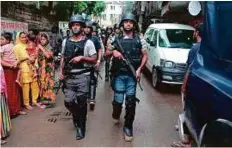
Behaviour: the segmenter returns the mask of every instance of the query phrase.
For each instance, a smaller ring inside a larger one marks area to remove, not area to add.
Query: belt
[[[71,74],[79,75],[84,73],[91,72],[91,69],[85,69],[80,71],[74,72],[70,72],[67,74],[73,75]]]

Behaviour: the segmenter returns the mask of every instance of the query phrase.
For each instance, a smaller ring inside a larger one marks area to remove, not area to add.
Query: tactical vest
[[[77,63],[69,63],[71,59],[77,56],[84,56],[84,47],[87,40],[87,39],[82,40],[77,42],[72,41],[69,39],[67,39],[66,42],[64,54],[65,63],[64,68],[65,71],[68,72],[73,69],[84,69],[85,67],[84,68],[84,64],[83,62]]]
[[[116,39],[118,38],[120,43],[121,43],[123,49],[129,56],[131,63],[135,69],[136,71],[139,66],[140,66],[142,58],[141,55],[142,55],[141,53],[142,47],[139,36],[137,35],[136,35],[131,39],[123,39],[123,36],[116,37]],[[124,62],[125,61],[120,60],[116,58],[113,58],[112,63],[112,70],[117,73],[120,72],[125,72],[130,73],[130,72]]]

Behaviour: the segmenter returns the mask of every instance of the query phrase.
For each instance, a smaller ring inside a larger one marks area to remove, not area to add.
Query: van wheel
[[[204,129],[204,126],[201,133],[202,140],[200,140],[200,146],[205,147],[232,147],[232,129],[231,122],[226,121],[218,119],[219,120],[209,122]]]
[[[152,73],[152,84],[155,89],[159,89],[161,85],[161,81],[160,83],[159,78],[156,68],[153,68]]]

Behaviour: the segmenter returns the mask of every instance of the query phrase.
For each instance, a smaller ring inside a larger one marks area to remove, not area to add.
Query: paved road
[[[130,143],[124,141],[123,136],[122,129],[124,118],[124,110],[121,116],[121,121],[119,125],[114,125],[111,118],[112,108],[111,102],[112,100],[112,92],[109,83],[100,80],[97,95],[97,101],[95,111],[88,113],[88,117],[86,138],[80,141],[75,140],[75,130],[71,118],[64,107],[63,102],[63,95],[60,90],[57,100],[57,107],[43,110],[35,108],[35,110],[31,111],[25,116],[20,116],[12,120],[13,125],[13,129],[9,138],[7,138],[8,143],[4,146],[17,147],[21,146],[26,147],[30,147],[37,146],[48,147],[52,146],[56,147],[61,146],[65,147],[74,146],[80,146],[89,147],[93,146],[104,147],[128,147],[132,146],[145,147],[153,146],[151,147],[162,146],[169,147],[173,140],[178,140],[178,133],[174,127],[176,123],[177,116],[181,108],[181,100],[179,92],[180,87],[164,87],[165,91],[159,92],[152,88],[149,76],[147,74],[145,78],[143,75],[142,84],[144,91],[140,91],[139,87],[137,95],[141,102],[137,105],[136,118],[134,124],[134,140]],[[49,122],[47,120],[52,118],[57,119],[56,122]]]

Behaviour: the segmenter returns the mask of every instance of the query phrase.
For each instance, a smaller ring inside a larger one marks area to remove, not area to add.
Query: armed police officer
[[[105,55],[105,81],[108,81],[109,79],[109,74],[110,60],[110,56],[106,54]],[[112,40],[112,38],[113,28],[111,27],[107,27],[106,30],[106,35],[104,43],[104,44],[107,52],[108,48],[107,50],[107,44],[108,40]]]
[[[122,30],[121,32],[119,24],[115,24],[114,26],[114,30],[112,34],[108,37],[108,39],[106,43],[106,49],[105,56],[107,60],[106,62],[108,62],[107,65],[108,66],[107,69],[107,75],[109,75],[110,79],[112,79],[111,76],[110,71],[112,64],[112,53],[110,52],[110,48],[108,48],[112,45],[111,44],[115,39],[115,38],[120,36],[121,34],[122,36]]]
[[[114,32],[115,36],[117,36],[121,35],[122,31],[121,32],[119,24],[115,24],[114,28]]]
[[[131,141],[133,138],[133,123],[135,115],[136,105],[136,101],[140,101],[136,97],[136,91],[137,81],[140,79],[143,67],[144,67],[147,61],[146,43],[145,40],[140,37],[135,32],[138,27],[134,15],[130,13],[123,15],[120,25],[123,27],[123,35],[116,37],[112,44],[111,49],[111,53],[113,57],[112,62],[112,69],[111,67],[112,75],[112,80],[111,85],[114,92],[114,98],[112,103],[113,107],[113,111],[112,116],[115,122],[118,123],[120,118],[120,115],[122,110],[122,106],[124,99],[125,95],[125,103],[126,107],[125,114],[125,120],[123,129],[124,135],[126,141]],[[124,57],[128,57],[129,61],[134,68],[135,72],[134,74],[125,62],[126,58]],[[122,50],[120,50],[120,46],[124,51],[122,54]]]
[[[84,30],[86,37],[92,41],[93,41],[95,48],[97,52],[97,60],[98,58],[96,65],[93,67],[92,68],[90,80],[90,88],[89,99],[90,109],[93,110],[95,106],[96,91],[97,83],[97,78],[95,76],[95,70],[98,71],[100,65],[102,52],[100,43],[97,36],[93,35],[92,36],[93,28],[93,22],[91,21],[86,21],[86,26]]]
[[[64,45],[62,53],[61,63],[61,67],[59,72],[59,76],[60,80],[63,80],[63,90],[65,97],[64,103],[66,108],[71,112],[73,117],[73,121],[77,131],[76,136],[77,141],[85,137],[86,126],[87,106],[87,99],[89,91],[89,85],[91,68],[88,66],[96,63],[97,57],[96,51],[93,42],[85,37],[82,32],[85,26],[85,21],[81,15],[75,15],[71,17],[69,24],[69,28],[71,29],[73,36],[63,41],[63,45]]]

